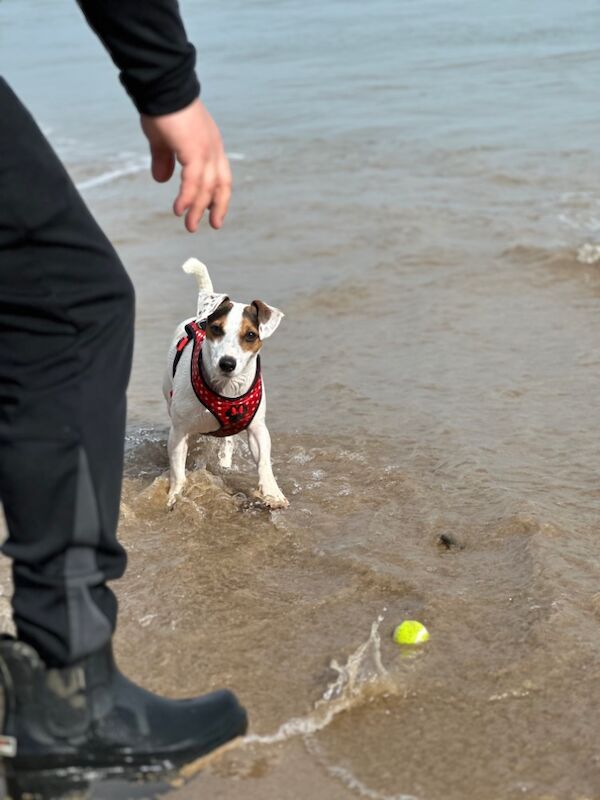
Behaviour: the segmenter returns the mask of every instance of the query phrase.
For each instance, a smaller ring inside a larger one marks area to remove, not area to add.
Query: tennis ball
[[[425,642],[429,639],[429,633],[426,627],[420,622],[413,620],[405,620],[395,628],[393,636],[394,641],[398,644],[404,645],[409,644],[409,645],[418,644]]]

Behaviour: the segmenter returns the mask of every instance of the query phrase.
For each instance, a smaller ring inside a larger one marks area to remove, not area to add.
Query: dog
[[[197,316],[185,320],[177,326],[168,356],[163,388],[171,423],[168,439],[170,475],[167,505],[172,510],[185,485],[188,438],[191,434],[204,434],[222,438],[219,454],[219,464],[226,469],[231,468],[234,445],[231,437],[246,430],[250,450],[258,469],[258,496],[270,509],[285,508],[289,503],[277,484],[271,465],[271,438],[265,422],[266,400],[259,355],[264,340],[270,337],[278,327],[284,315],[280,310],[257,299],[249,304],[231,301],[227,295],[215,293],[206,265],[191,257],[182,266],[183,271],[196,277],[198,285]]]

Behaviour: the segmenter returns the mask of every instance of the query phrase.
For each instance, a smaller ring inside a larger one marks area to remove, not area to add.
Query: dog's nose
[[[235,370],[236,366],[236,359],[230,356],[224,356],[220,359],[219,364],[220,368],[225,372],[231,372]]]

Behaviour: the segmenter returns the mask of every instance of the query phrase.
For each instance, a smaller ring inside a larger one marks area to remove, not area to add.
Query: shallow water
[[[130,570],[117,587],[122,605],[117,650],[130,673],[152,689],[180,696],[226,684],[237,690],[251,711],[252,736],[173,797],[350,798],[597,800],[600,796],[598,511],[600,231],[597,4],[434,2],[272,2],[183,3],[190,33],[197,43],[206,102],[222,124],[237,186],[227,228],[190,237],[168,211],[175,187],[152,187],[134,118],[104,56],[69,1],[6,0],[0,4],[0,70],[35,112],[131,271],[138,293],[137,347],[130,396],[130,427],[120,533],[130,552]],[[259,297],[284,309],[287,318],[263,350],[276,474],[292,505],[286,512],[266,512],[251,499],[257,476],[242,443],[230,474],[219,470],[212,443],[199,442],[190,454],[188,492],[172,513],[166,512],[166,417],[160,390],[165,355],[174,325],[193,311],[193,288],[178,267],[191,254],[208,263],[216,288],[241,301]],[[390,640],[394,625],[407,616],[426,623],[432,640],[412,654],[400,651]],[[442,533],[455,539],[449,550],[438,542]],[[369,635],[379,617],[380,644]],[[323,699],[341,674],[340,690]]]

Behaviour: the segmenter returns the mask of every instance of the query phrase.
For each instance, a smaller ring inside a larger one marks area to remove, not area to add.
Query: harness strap
[[[183,354],[185,348],[194,338],[194,332],[199,328],[204,331],[206,326],[206,321],[198,323],[195,322],[189,323],[185,326],[186,335],[179,340],[176,346],[176,352],[172,369],[172,377],[174,377],[179,362]]]
[[[190,365],[192,387],[199,401],[215,418],[219,424],[219,429],[206,433],[211,436],[220,437],[235,435],[248,428],[254,418],[262,399],[262,384],[260,356],[257,356],[255,377],[251,386],[242,396],[231,398],[218,394],[208,385],[203,375],[201,360],[202,345],[205,339],[206,320],[200,322],[192,321],[185,326],[185,335],[177,342],[173,368],[173,377],[184,350],[192,340],[194,344]]]

